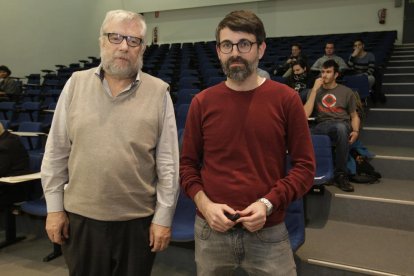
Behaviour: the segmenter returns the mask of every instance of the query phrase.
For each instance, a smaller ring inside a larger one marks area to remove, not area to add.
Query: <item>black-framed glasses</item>
[[[251,51],[252,45],[258,43],[256,42],[252,42],[248,40],[244,39],[243,39],[236,43],[232,43],[231,41],[227,40],[223,41],[218,44],[219,50],[224,54],[228,54],[232,52],[233,50],[234,45],[236,45],[239,52],[242,53],[248,53]]]
[[[143,41],[143,39],[138,37],[130,36],[126,36],[116,33],[104,33],[104,35],[108,37],[109,42],[113,43],[114,44],[121,44],[124,39],[126,40],[128,46],[133,47],[137,47],[142,45]]]

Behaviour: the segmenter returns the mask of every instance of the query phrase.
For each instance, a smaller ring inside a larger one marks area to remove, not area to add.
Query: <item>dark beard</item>
[[[253,73],[252,65],[246,60],[238,56],[239,57],[231,57],[223,64],[222,62],[222,67],[225,74],[229,79],[231,79],[235,81],[243,81],[249,76]],[[235,62],[241,63],[245,66],[239,66],[230,68],[231,63],[232,63]]]

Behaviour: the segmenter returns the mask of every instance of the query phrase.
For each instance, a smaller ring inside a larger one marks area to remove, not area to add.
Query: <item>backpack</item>
[[[382,177],[380,173],[376,171],[374,167],[370,164],[367,157],[360,154],[359,153],[356,149],[351,149],[350,154],[351,157],[355,160],[356,168],[356,172],[355,174],[350,176],[350,181],[357,183],[368,183],[372,184],[374,183],[378,183],[380,178]]]

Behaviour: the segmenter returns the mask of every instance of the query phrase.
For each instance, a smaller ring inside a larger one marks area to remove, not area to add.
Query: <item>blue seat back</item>
[[[291,247],[294,252],[302,245],[305,240],[305,221],[304,223],[305,217],[304,212],[303,199],[301,198],[290,203],[286,211],[285,218],[284,222],[285,222],[289,234],[289,238],[291,245]],[[291,158],[288,153],[286,156],[286,172],[288,173],[292,166],[291,162]]]
[[[293,252],[294,252],[304,243],[305,239],[305,219],[304,214],[303,199],[299,199],[290,203],[286,211],[285,222],[289,234],[289,238]]]
[[[366,75],[362,74],[358,75],[344,76],[343,80],[345,85],[355,91],[357,91],[361,99],[364,99],[368,97],[370,93],[369,94],[370,89],[369,85],[368,78]]]
[[[277,82],[282,83],[286,83],[286,79],[281,76],[271,76],[271,79]]]
[[[13,120],[13,115],[14,115],[16,103],[14,102],[0,102],[0,119],[3,120],[9,120],[9,121]]]
[[[176,114],[176,118],[177,128],[178,130],[183,129],[184,129],[187,115],[189,108],[190,105],[188,104],[182,104],[178,106],[177,107]]]
[[[185,242],[194,240],[194,227],[196,212],[196,208],[194,202],[189,198],[182,192],[180,192],[173,220],[172,227],[172,233],[171,240],[176,241]]]
[[[32,215],[44,217],[47,216],[47,211],[46,202],[44,198],[42,198],[35,200],[31,201],[27,201],[23,202],[20,206],[21,210],[24,211],[24,212]]]
[[[29,151],[33,150],[37,150],[41,148],[41,137],[37,136],[33,137],[19,137],[22,139],[20,139],[25,148]],[[38,122],[23,122],[19,124],[18,131],[21,132],[42,132],[42,123]],[[30,144],[31,142],[32,146],[31,148]]]
[[[206,87],[211,87],[217,84],[221,83],[221,82],[226,80],[226,78],[221,76],[215,76],[217,77],[212,77],[208,78],[208,79],[206,83]]]
[[[37,122],[39,119],[39,113],[41,105],[41,103],[39,102],[23,102],[20,109],[18,112],[18,115],[16,121],[17,122],[27,122],[25,121],[33,122]]]
[[[178,106],[182,104],[190,104],[192,99],[196,94],[200,92],[199,89],[180,89],[177,94],[177,100],[176,105]]]
[[[2,124],[4,129],[9,129],[10,125],[10,121],[8,120],[2,120],[1,118],[0,123],[1,124]]]
[[[333,179],[334,173],[333,159],[332,152],[332,145],[329,136],[325,135],[312,135],[312,141],[315,154],[316,164],[316,172],[314,180],[314,185],[319,185],[324,184],[329,182]]]

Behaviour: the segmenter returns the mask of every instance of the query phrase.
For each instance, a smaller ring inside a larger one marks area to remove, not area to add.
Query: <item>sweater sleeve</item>
[[[355,56],[354,58],[351,54],[348,60],[347,65],[350,67],[348,68],[354,69],[354,65],[356,64],[354,64],[355,60]]]
[[[322,61],[322,58],[318,58],[320,59],[317,59],[313,65],[311,66],[311,70],[315,71],[319,71],[321,69],[322,63],[321,65]]]
[[[287,143],[287,148],[291,161],[291,168],[285,177],[278,180],[276,182],[270,191],[265,197],[270,200],[276,209],[286,209],[290,202],[300,198],[310,189],[313,183],[315,172],[315,163],[314,152],[307,120],[305,115],[303,106],[297,94],[291,96],[286,105],[285,112],[286,119],[287,135],[286,139]]]
[[[193,99],[188,112],[185,128],[180,163],[180,179],[182,188],[187,195],[193,199],[198,192],[203,189],[202,181],[200,172],[202,160],[203,142],[201,128],[202,128],[201,121],[201,116],[200,105],[196,97]]]

